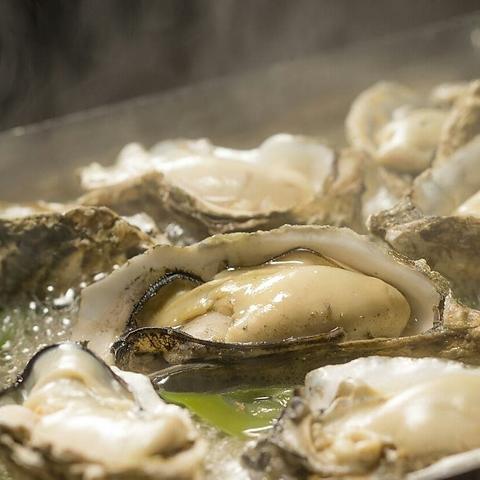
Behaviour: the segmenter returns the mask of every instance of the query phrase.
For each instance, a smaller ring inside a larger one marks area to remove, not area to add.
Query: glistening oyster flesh
[[[468,367],[461,363],[430,358],[413,359],[399,357],[395,358],[367,357],[343,365],[323,367],[308,373],[304,387],[292,400],[272,432],[248,451],[244,458],[247,464],[263,478],[281,479],[314,478],[381,478],[417,480],[450,478],[480,466],[480,369]]]
[[[26,478],[51,479],[177,479],[197,479],[202,477],[201,461],[205,451],[187,413],[177,406],[167,405],[156,395],[148,379],[141,375],[110,368],[82,346],[72,343],[48,346],[34,356],[15,385],[0,393],[0,456],[11,469]]]

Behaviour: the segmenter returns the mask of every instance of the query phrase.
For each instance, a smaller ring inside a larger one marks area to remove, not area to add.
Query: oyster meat
[[[448,113],[437,105],[430,105],[428,99],[424,99],[413,91],[402,85],[391,82],[379,82],[360,94],[353,103],[346,120],[346,135],[351,145],[366,151],[381,165],[400,173],[417,174],[427,168],[433,160]]]
[[[434,102],[424,98],[407,87],[394,82],[379,82],[360,94],[353,103],[346,119],[346,136],[350,144],[356,149],[367,153],[369,158],[362,173],[364,189],[361,200],[362,206],[362,218],[365,223],[370,215],[392,208],[409,190],[414,177],[429,167],[435,155],[442,129],[448,115],[447,108],[438,101]]]
[[[22,478],[44,479],[197,479],[202,477],[202,458],[205,452],[204,444],[199,438],[187,413],[179,407],[165,404],[154,391],[148,379],[142,375],[111,369],[89,351],[75,343],[64,343],[47,347],[34,356],[15,385],[0,393],[0,455],[7,465]]]
[[[367,357],[342,365],[323,367],[308,373],[304,386],[292,400],[272,432],[246,453],[244,459],[253,470],[259,472],[258,478],[381,478],[418,480],[449,478],[479,467],[480,449],[480,370],[461,363],[430,358],[415,359],[400,357],[395,358]]]

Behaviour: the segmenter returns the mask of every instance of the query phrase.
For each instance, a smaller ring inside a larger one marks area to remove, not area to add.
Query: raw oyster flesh
[[[466,366],[462,363],[431,358],[414,359],[402,357],[393,358],[367,357],[341,365],[323,367],[308,373],[304,386],[293,398],[272,432],[246,453],[245,461],[258,474],[258,478],[379,478],[419,480],[449,478],[480,467],[480,369]]]
[[[0,393],[0,456],[17,474],[29,479],[194,479],[202,477],[202,458],[205,452],[203,443],[199,438],[187,413],[177,406],[165,404],[154,391],[148,379],[142,375],[111,369],[84,347],[73,343],[65,343],[46,347],[34,356],[15,385]]]

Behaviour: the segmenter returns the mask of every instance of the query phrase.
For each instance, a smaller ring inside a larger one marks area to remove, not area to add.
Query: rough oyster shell
[[[108,168],[95,164],[83,170],[81,183],[89,191],[79,200],[82,204],[107,206],[123,215],[146,211],[174,243],[178,243],[179,228],[188,244],[214,233],[274,228],[287,223],[313,223],[332,224],[364,229],[361,213],[362,175],[366,155],[349,149],[337,154],[314,138],[281,134],[268,139],[256,149],[241,151],[212,146],[207,140],[161,142],[148,153],[137,145],[128,145],[122,152],[116,165]]]
[[[111,369],[89,351],[77,344],[65,343],[46,347],[34,356],[15,385],[0,393],[0,456],[16,474],[29,479],[180,479],[197,479],[202,477],[201,463],[205,450],[186,412],[175,406],[165,404],[155,393],[148,379],[141,375]]]
[[[370,357],[355,360],[347,364],[320,368],[309,373],[305,381],[305,388],[297,392],[272,432],[246,453],[245,462],[263,478],[380,478],[434,479],[449,478],[479,467],[480,439],[478,424],[480,417],[478,406],[480,369],[465,366],[461,363],[430,358],[413,359],[400,357],[395,358]]]
[[[242,360],[246,358],[280,356],[289,350],[303,351],[297,354],[310,368],[330,362],[344,361],[363,355],[380,354],[392,356],[400,354],[415,356],[435,355],[479,361],[476,328],[479,324],[479,313],[461,306],[452,298],[444,281],[428,269],[423,262],[411,263],[350,230],[315,226],[287,226],[277,230],[247,234],[232,234],[215,236],[191,247],[158,246],[137,257],[102,281],[83,291],[78,322],[74,330],[74,339],[89,340],[90,347],[110,362],[109,350],[112,342],[120,336],[119,342],[115,344],[116,361],[124,367],[153,371],[166,363],[188,362],[204,360],[209,362]],[[362,273],[382,279],[399,290],[407,300],[411,308],[411,318],[401,338],[378,338],[347,341],[338,333],[309,338],[287,339],[270,345],[264,342],[237,345],[221,342],[199,340],[171,329],[140,326],[132,316],[143,296],[158,293],[155,282],[170,272],[174,275],[184,272],[207,281],[228,267],[251,267],[298,248],[320,253],[326,257]],[[141,369],[142,355],[148,358],[148,367]]]
[[[10,301],[15,295],[31,293],[38,297],[43,297],[46,293],[46,286],[51,285],[63,291],[98,273],[110,271],[114,265],[120,265],[129,258],[143,251],[153,243],[150,238],[106,208],[78,207],[63,214],[57,213],[39,214],[11,220],[0,220],[0,301]]]

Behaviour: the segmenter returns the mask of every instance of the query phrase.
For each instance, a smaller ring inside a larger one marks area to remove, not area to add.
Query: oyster
[[[68,211],[64,214],[56,213],[39,214],[11,220],[0,220],[0,300],[6,302],[16,295],[29,293],[41,298],[45,295],[47,286],[51,285],[62,291],[75,286],[97,273],[110,271],[114,265],[122,264],[129,258],[143,251],[153,243],[150,238],[106,208],[79,207]]]
[[[305,381],[305,388],[297,392],[272,432],[246,453],[245,462],[263,478],[295,479],[300,478],[406,478],[412,480],[449,478],[479,467],[480,449],[480,369],[468,367],[461,363],[430,358],[422,359],[369,357],[355,360],[343,365],[322,367],[309,373]]]
[[[450,295],[445,281],[427,268],[424,262],[409,262],[350,230],[316,226],[288,226],[267,232],[219,235],[189,247],[156,246],[82,292],[79,319],[74,329],[75,340],[89,340],[89,347],[108,361],[117,361],[122,367],[153,371],[162,363],[179,363],[195,361],[232,362],[249,358],[278,356],[293,350],[302,361],[308,353],[310,366],[317,366],[328,361],[344,361],[358,356],[381,352],[386,355],[402,354],[417,356],[436,354],[457,358],[470,358],[476,355],[476,329],[480,313],[461,306]],[[157,357],[146,370],[137,366],[143,357]],[[110,358],[110,345],[117,339],[113,351],[115,359]]]
[[[192,243],[213,233],[275,228],[286,223],[324,223],[364,228],[361,216],[362,171],[366,155],[352,150],[346,150],[337,154],[314,138],[281,134],[265,140],[257,149],[240,151],[217,147],[204,140],[182,140],[161,142],[148,152],[136,144],[125,146],[115,166],[105,168],[95,163],[82,171],[82,186],[89,191],[78,201],[87,205],[106,205],[122,215],[129,215],[143,210],[156,221],[159,229],[165,233],[173,243],[178,243],[182,235],[188,239],[182,243]]]
[[[423,99],[403,85],[387,82],[380,82],[371,87],[361,94],[353,103],[346,120],[346,134],[350,144],[369,153],[379,164],[400,173],[417,174],[427,168],[433,159],[442,131],[448,115],[446,111],[428,103],[427,99]]]
[[[205,452],[204,444],[199,438],[187,413],[179,407],[165,404],[155,393],[148,379],[141,375],[111,369],[89,351],[77,344],[65,343],[46,347],[34,356],[15,385],[0,393],[0,457],[11,469],[23,478],[36,479],[196,479],[202,477],[202,458]]]

